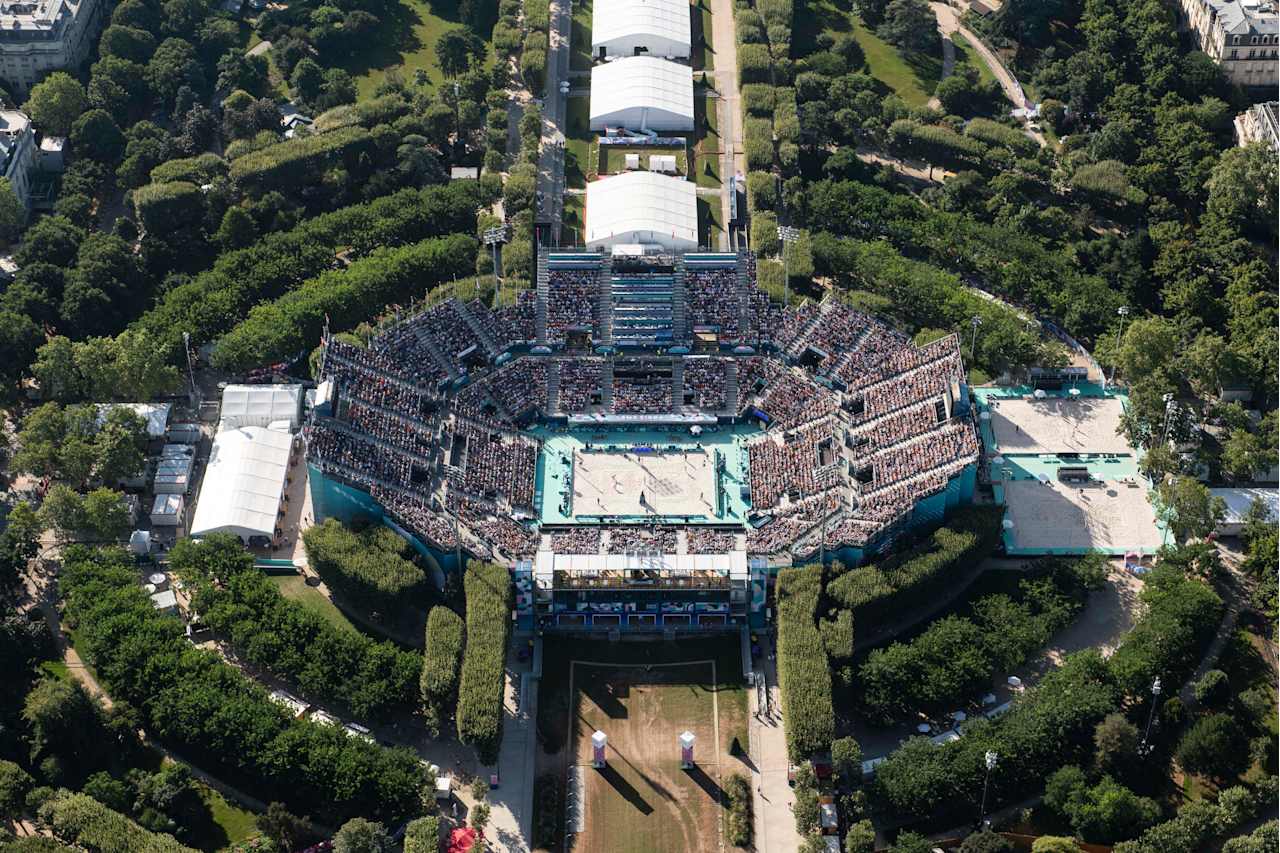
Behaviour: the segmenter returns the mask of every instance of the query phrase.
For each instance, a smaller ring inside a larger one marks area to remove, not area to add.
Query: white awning
[[[694,127],[693,81],[690,67],[663,59],[643,56],[633,56],[593,67],[591,74],[590,128],[595,131],[618,125],[634,131],[692,131]]]
[[[627,56],[635,53],[635,47],[643,48],[649,55],[688,57],[691,51],[691,7],[688,0],[595,0],[592,11],[591,41],[593,55],[599,55],[601,47],[605,48],[606,56]]]
[[[227,531],[244,539],[252,536],[273,537],[289,464],[293,435],[251,426],[221,432],[215,437],[190,532],[194,536]]]
[[[234,429],[246,426],[265,427],[275,421],[288,421],[292,430],[297,430],[301,419],[303,393],[301,384],[285,385],[229,385],[224,389],[220,414],[222,429]]]
[[[587,187],[586,224],[585,242],[588,248],[610,247],[619,243],[656,243],[669,250],[695,249],[698,245],[696,188],[693,182],[650,172],[641,171],[615,175],[590,182]]]

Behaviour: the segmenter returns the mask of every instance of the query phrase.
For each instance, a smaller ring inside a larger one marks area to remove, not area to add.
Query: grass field
[[[691,16],[691,27],[692,53],[691,60],[692,68],[696,71],[703,70],[710,71],[715,69],[715,50],[712,44],[712,14],[708,0],[700,0],[692,5]]]
[[[591,68],[593,60],[591,48],[592,42],[592,0],[577,0],[573,3],[572,10],[570,65],[571,71],[585,71]]]
[[[584,188],[588,177],[594,176],[593,153],[593,135],[590,130],[590,98],[585,96],[567,97],[565,119],[566,150],[565,165],[565,179],[567,188]]]
[[[539,742],[563,785],[570,767],[580,767],[585,807],[584,830],[571,847],[579,853],[587,851],[720,851],[721,847],[721,781],[731,773],[750,771],[739,750],[747,745],[747,700],[738,645],[735,639],[687,640],[677,644],[584,642],[580,639],[547,638],[538,705]],[[686,729],[696,734],[695,771],[680,769],[677,736]],[[606,771],[592,769],[590,735],[598,728],[609,735]],[[555,817],[563,822],[563,809]]]
[[[699,197],[697,201],[698,225],[699,241],[701,246],[716,249],[720,244],[720,235],[725,232],[721,205],[719,198],[712,200]]]
[[[862,48],[872,75],[883,82],[908,104],[915,106],[924,105],[930,98],[941,76],[941,40],[937,41],[937,55],[916,53],[904,54],[895,46],[881,39],[865,25],[857,15],[853,14],[849,17],[854,37]]]
[[[284,596],[300,604],[306,609],[319,615],[335,626],[356,630],[344,614],[322,593],[317,589],[307,585],[303,575],[274,575],[269,578]]]
[[[695,179],[698,187],[719,188],[722,182],[720,157],[721,149],[720,145],[718,99],[710,96],[695,96],[695,126],[698,130],[699,137],[694,145],[695,169]]]
[[[640,154],[640,169],[648,169],[650,155],[675,155],[677,170],[682,177],[688,175],[688,161],[686,149],[676,148],[655,148],[612,146],[601,146],[598,157],[601,162],[598,170],[599,174],[612,174],[625,171],[625,155],[629,153]]]
[[[967,64],[976,69],[980,81],[985,84],[995,82],[997,78],[975,49],[964,36],[957,32],[952,34],[952,40],[957,51],[956,58],[957,71],[962,63]]]
[[[562,226],[561,243],[565,245],[577,245],[582,242],[585,223],[584,215],[585,209],[585,194],[574,193],[565,195],[563,202],[561,222]]]
[[[423,69],[434,86],[444,81],[434,53],[435,42],[448,27],[461,25],[454,0],[439,0],[433,3],[426,0],[401,0],[394,11],[384,16],[378,29],[368,40],[369,48],[358,53],[342,66],[354,76],[360,99],[370,97],[377,86],[393,69],[412,82],[416,70]],[[492,57],[492,46],[488,45],[487,63]]]

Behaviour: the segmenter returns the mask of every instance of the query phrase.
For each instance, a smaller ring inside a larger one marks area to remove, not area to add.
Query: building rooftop
[[[663,128],[661,113],[692,123],[694,115],[693,84],[690,67],[667,60],[645,56],[632,56],[596,66],[592,69],[590,111],[592,121],[628,110],[638,109],[656,113],[651,123],[659,129]]]
[[[593,45],[605,44],[609,41],[637,36],[654,35],[685,46],[691,45],[691,8],[687,0],[597,0],[593,8],[592,26],[591,33]]]

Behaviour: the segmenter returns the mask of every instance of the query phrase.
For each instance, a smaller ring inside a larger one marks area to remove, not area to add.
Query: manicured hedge
[[[407,542],[391,529],[378,524],[359,531],[344,526],[336,519],[331,518],[304,531],[303,537],[310,565],[336,594],[364,609],[389,613],[399,610],[407,601],[421,600],[425,592],[426,576],[422,569],[409,559],[411,553]]]
[[[798,763],[828,749],[834,737],[834,715],[831,678],[826,653],[814,618],[822,588],[822,566],[783,569],[777,579],[778,636],[777,666],[789,758],[793,762]]]
[[[750,783],[744,775],[737,773],[730,775],[724,787],[726,812],[725,821],[726,840],[731,846],[745,849],[751,846],[752,832],[753,828],[752,811],[753,800]]]
[[[162,345],[171,362],[181,362],[183,331],[190,333],[193,346],[209,342],[236,324],[259,302],[277,297],[333,266],[336,251],[349,247],[353,256],[365,255],[380,246],[404,245],[436,235],[472,230],[477,208],[484,200],[478,182],[460,181],[444,186],[402,190],[388,196],[312,218],[291,231],[271,234],[248,248],[223,254],[211,269],[167,291],[156,306],[137,320],[134,326]]]
[[[988,147],[974,138],[961,135],[946,127],[924,124],[912,119],[898,119],[889,126],[890,145],[894,150],[918,157],[930,163],[943,164],[958,163],[979,164]]]
[[[170,835],[149,831],[121,813],[112,810],[86,794],[61,790],[39,807],[39,819],[47,825],[58,839],[96,853],[197,853],[193,849],[182,845]]]
[[[434,735],[438,734],[450,708],[454,707],[463,645],[463,620],[452,609],[439,605],[431,609],[427,622],[425,636],[425,650],[420,681],[420,690],[427,727]]]
[[[380,249],[342,269],[325,272],[270,303],[264,303],[251,310],[247,318],[220,339],[214,349],[213,362],[218,367],[235,372],[295,357],[317,346],[327,317],[335,330],[352,328],[390,303],[408,303],[422,297],[436,285],[473,272],[478,242],[468,234],[456,234],[402,247]]]
[[[753,83],[766,84],[772,84],[770,72],[771,62],[769,51],[766,45],[749,43],[741,45],[738,49],[738,56],[740,84],[744,85]]]
[[[472,560],[467,566],[464,578],[466,605],[466,643],[459,686],[456,716],[459,740],[474,747],[482,764],[491,765],[496,763],[502,735],[503,701],[505,686],[505,660],[512,602],[510,577],[506,567]]]
[[[758,13],[750,9],[737,8],[735,12],[735,24],[736,36],[739,46],[749,44],[766,44],[767,40],[763,22]]]
[[[165,183],[152,183],[134,190],[133,197],[136,215],[144,230],[150,233],[162,233],[189,225],[202,220],[204,214],[203,195],[198,186],[186,181],[173,181]]]
[[[1073,192],[1085,193],[1104,201],[1111,202],[1141,204],[1146,200],[1146,193],[1130,184],[1125,164],[1115,160],[1104,160],[1099,162],[1080,166],[1072,175],[1069,182]]]
[[[403,843],[403,853],[438,853],[440,841],[440,822],[437,816],[432,815],[418,818],[408,824],[405,831]]]
[[[282,801],[293,811],[332,825],[357,815],[393,823],[418,813],[424,779],[416,754],[406,749],[387,749],[347,735],[342,729],[297,720],[269,699],[265,690],[212,652],[191,646],[180,619],[159,613],[140,586],[135,562],[121,549],[91,549],[76,545],[67,550],[60,582],[66,601],[66,623],[77,631],[77,651],[92,667],[114,700],[132,704],[149,736],[171,747],[202,768],[264,801]]]
[[[193,604],[206,624],[230,643],[239,657],[298,687],[306,698],[329,703],[335,701],[363,721],[384,721],[417,705],[417,679],[422,667],[422,658],[389,642],[377,642],[360,633],[334,626],[321,615],[283,596],[269,579],[254,567],[252,557],[234,536],[218,534],[197,541],[183,540],[170,552],[171,567],[196,587]]]
[[[232,161],[229,175],[237,185],[250,194],[257,194],[274,189],[287,191],[307,182],[307,178],[336,165],[353,166],[362,158],[371,156],[375,150],[374,136],[363,127],[345,127],[330,132],[298,137],[246,154]]]
[[[746,182],[748,203],[752,211],[763,210],[776,210],[778,199],[776,179],[772,173],[761,171],[748,172]]]
[[[925,602],[952,581],[952,576],[989,555],[998,541],[1002,511],[998,508],[974,506],[961,509],[944,525],[911,550],[876,563],[848,571],[828,585],[827,594],[842,607],[853,610],[855,620],[862,626],[896,618],[895,614]]]
[[[1033,156],[1039,148],[1034,140],[1015,128],[984,118],[973,118],[965,125],[964,134],[986,144],[1002,146],[1021,156]]]
[[[774,86],[762,83],[753,83],[742,87],[742,100],[744,109],[748,115],[761,118],[771,118],[776,105],[776,98]]]
[[[153,168],[150,174],[151,182],[156,184],[174,181],[184,181],[199,185],[211,182],[216,178],[226,176],[229,170],[228,162],[214,153],[205,153],[194,157],[169,160]]]
[[[772,123],[767,119],[753,118],[749,117],[744,120],[744,149],[748,170],[761,170],[766,171],[772,168],[774,151]]]

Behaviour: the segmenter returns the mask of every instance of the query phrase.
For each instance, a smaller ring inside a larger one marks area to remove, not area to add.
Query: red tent
[[[469,853],[481,835],[476,829],[468,827],[454,829],[450,832],[447,850],[451,853]]]

